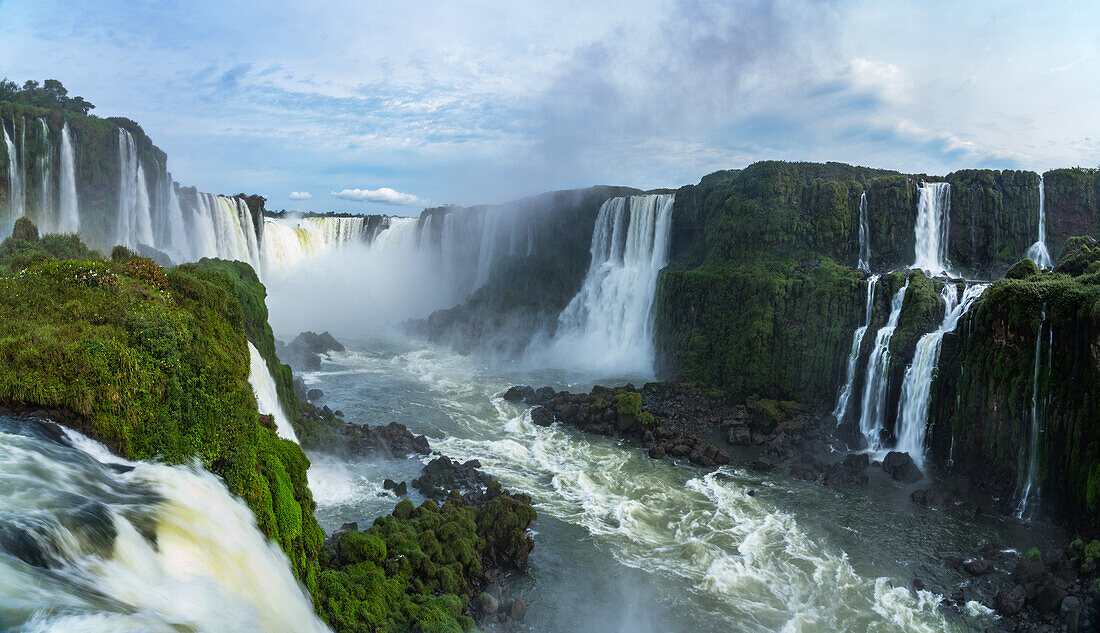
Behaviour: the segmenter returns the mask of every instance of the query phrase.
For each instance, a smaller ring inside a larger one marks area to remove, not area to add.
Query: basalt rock
[[[834,487],[849,487],[867,484],[868,478],[864,472],[870,464],[868,456],[864,454],[849,454],[842,460],[826,468],[824,476],[824,485]]]
[[[548,427],[554,422],[554,414],[549,409],[541,405],[537,405],[531,411],[531,419],[533,423],[539,426]]]
[[[923,475],[909,454],[896,451],[892,451],[887,454],[882,463],[883,470],[895,480],[904,483],[914,483],[922,479]]]

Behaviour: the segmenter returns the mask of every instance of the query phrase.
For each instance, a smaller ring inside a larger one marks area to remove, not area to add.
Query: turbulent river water
[[[487,364],[418,342],[397,339],[360,341],[325,361],[321,371],[304,375],[308,384],[325,390],[325,402],[358,423],[381,424],[397,421],[431,438],[433,448],[458,459],[476,459],[508,488],[532,494],[539,515],[529,573],[511,582],[506,590],[528,602],[527,622],[534,631],[983,631],[996,617],[976,602],[960,610],[941,608],[935,589],[954,585],[959,579],[941,563],[947,555],[971,557],[985,541],[1005,547],[1031,547],[1019,523],[994,519],[969,520],[916,507],[909,499],[911,489],[879,475],[860,490],[838,490],[796,480],[776,471],[765,475],[728,467],[710,473],[688,464],[648,458],[640,448],[557,425],[545,428],[532,424],[524,408],[505,402],[500,394],[511,384],[548,385],[578,391],[633,378],[550,372]],[[367,522],[392,509],[395,499],[382,491],[382,478],[415,478],[420,464],[398,459],[347,463],[315,456],[310,475],[322,525],[329,532],[347,521]],[[929,590],[910,589],[914,577],[920,577]]]

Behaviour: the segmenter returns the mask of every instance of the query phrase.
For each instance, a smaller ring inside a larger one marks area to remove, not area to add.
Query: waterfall
[[[879,279],[879,275],[872,275],[868,280],[867,290],[865,302],[865,320],[862,326],[857,327],[853,335],[853,340],[847,366],[846,381],[841,390],[833,413],[838,425],[842,423],[847,412],[850,398],[854,385],[862,342],[869,327],[873,311],[873,301],[875,288]]]
[[[861,404],[860,430],[867,439],[871,449],[878,450],[882,448],[882,431],[885,426],[885,414],[890,363],[889,345],[899,320],[909,282],[907,277],[905,282],[893,297],[887,323],[878,330],[865,373],[864,389]]]
[[[189,239],[187,227],[184,220],[183,211],[178,193],[177,186],[172,181],[169,173],[168,177],[167,206],[171,250],[174,257],[181,261],[185,261],[191,257],[193,250]]]
[[[38,224],[53,229],[58,223],[55,218],[55,212],[53,190],[53,150],[48,127],[45,118],[38,119],[39,125],[40,139],[42,150],[37,160],[39,183],[37,218]]]
[[[80,227],[79,207],[75,171],[75,164],[73,142],[67,121],[62,128],[60,157],[59,212],[59,218],[58,231],[68,233],[76,233]]]
[[[256,397],[258,409],[261,414],[271,414],[274,418],[278,435],[283,438],[298,443],[298,438],[279,400],[275,383],[266,362],[258,350],[252,343],[247,342],[250,355],[250,365],[249,382]]]
[[[590,248],[591,262],[581,289],[560,314],[557,330],[548,345],[536,356],[545,356],[553,366],[582,366],[609,371],[637,371],[648,375],[653,373],[653,310],[658,272],[666,265],[674,198],[672,193],[612,198],[602,205],[597,216]]]
[[[56,435],[34,420],[0,416],[0,510],[5,538],[0,540],[0,630],[21,632],[136,631],[163,633],[186,631],[209,633],[299,631],[317,633],[328,630],[313,613],[311,601],[294,577],[285,554],[258,530],[255,518],[244,502],[230,494],[221,479],[197,467],[127,462],[110,454],[104,446],[70,430]]]
[[[311,217],[296,219],[264,218],[263,263],[266,271],[282,271],[341,247],[366,243],[366,218],[361,216],[342,217]]]
[[[859,215],[859,258],[858,267],[865,271],[870,271],[870,258],[871,254],[870,245],[869,212],[866,191],[861,193]]]
[[[23,173],[16,147],[0,118],[0,127],[3,131],[3,138],[8,157],[8,167],[9,185],[8,189],[9,215],[4,232],[4,235],[11,232],[11,223],[25,214],[25,199]],[[13,133],[17,126],[13,119]]]
[[[1017,517],[1023,519],[1029,511],[1037,508],[1040,500],[1039,489],[1039,467],[1038,452],[1039,436],[1043,432],[1041,415],[1042,411],[1039,402],[1039,387],[1041,356],[1041,347],[1043,328],[1046,323],[1046,305],[1044,304],[1035,343],[1034,354],[1032,389],[1032,399],[1030,415],[1030,421],[1029,446],[1027,455],[1026,470],[1021,471],[1026,474],[1020,487],[1020,501],[1017,507]],[[1052,330],[1050,336],[1050,345],[1052,348]],[[1051,358],[1048,354],[1048,363]]]
[[[912,268],[925,270],[931,277],[947,274],[947,252],[950,215],[950,184],[943,182],[922,183],[919,190],[917,218],[915,226],[915,261]]]
[[[1038,186],[1038,238],[1036,242],[1029,247],[1026,256],[1032,259],[1039,268],[1046,269],[1052,268],[1053,264],[1045,243],[1046,237],[1046,228],[1044,178],[1040,174]]]
[[[989,284],[977,284],[966,287],[960,300],[956,285],[946,284],[941,294],[945,302],[945,316],[937,329],[922,336],[918,341],[913,361],[905,371],[899,404],[897,426],[897,451],[908,453],[918,467],[924,468],[924,447],[934,371],[938,364],[942,340],[945,334],[955,329],[961,316],[966,313],[987,288]]]
[[[488,281],[496,250],[496,236],[502,210],[498,208],[491,208],[484,211],[475,287],[483,286]]]
[[[138,156],[136,145],[132,136],[127,130],[119,128],[119,151],[120,181],[118,195],[118,219],[117,242],[131,246],[144,245],[154,245],[149,195],[144,169]]]

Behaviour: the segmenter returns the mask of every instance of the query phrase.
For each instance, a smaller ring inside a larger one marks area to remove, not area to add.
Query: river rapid
[[[397,337],[353,341],[346,351],[326,357],[320,371],[303,375],[308,385],[324,390],[324,404],[343,411],[350,422],[375,425],[396,421],[429,438],[434,449],[459,460],[476,459],[507,488],[531,494],[540,516],[533,526],[536,545],[527,575],[511,580],[505,590],[529,604],[526,621],[533,631],[745,631],[981,631],[997,622],[990,610],[975,601],[960,609],[941,606],[941,595],[959,583],[958,573],[942,566],[945,556],[972,557],[984,542],[1018,550],[1035,544],[1024,525],[996,518],[969,519],[917,507],[908,497],[918,485],[904,486],[879,474],[865,487],[844,491],[799,481],[778,470],[763,474],[727,466],[710,473],[684,461],[652,460],[638,446],[560,426],[534,426],[525,407],[503,401],[502,392],[512,384],[550,385],[558,389],[586,391],[596,384],[642,383],[641,376],[603,376],[530,369],[519,365],[487,363],[418,341]],[[314,454],[310,477],[322,526],[330,532],[348,520],[364,524],[391,510],[396,499],[382,488],[382,479],[409,480],[418,475],[419,462],[401,459],[348,462]],[[912,579],[920,577],[927,589],[913,590]]]

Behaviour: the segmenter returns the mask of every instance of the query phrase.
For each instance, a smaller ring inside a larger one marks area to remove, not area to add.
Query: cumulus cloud
[[[306,191],[294,191],[289,194],[289,198],[292,200],[309,200],[313,198],[312,194]]]
[[[414,195],[400,192],[388,187],[382,187],[374,190],[356,188],[330,192],[333,196],[342,199],[361,202],[365,201],[386,204],[406,206],[413,206],[423,204],[422,200]]]

